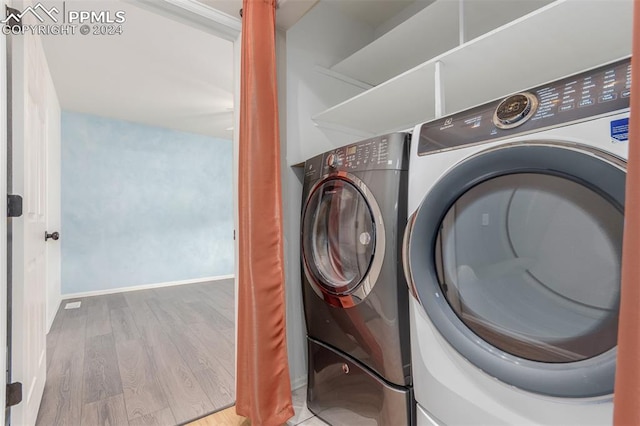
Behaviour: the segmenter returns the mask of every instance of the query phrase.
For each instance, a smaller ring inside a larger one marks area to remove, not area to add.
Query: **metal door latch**
[[[19,404],[22,400],[22,383],[18,382],[14,382],[6,385],[6,407],[10,407]]]
[[[56,242],[59,238],[60,237],[59,232],[57,232],[49,233],[45,231],[45,241],[48,241],[48,239],[52,239]]]
[[[9,194],[7,200],[7,217],[18,217],[22,216],[23,210],[23,201],[21,195],[15,195]]]

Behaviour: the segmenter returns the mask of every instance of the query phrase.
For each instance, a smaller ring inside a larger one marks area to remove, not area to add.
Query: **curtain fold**
[[[280,158],[276,72],[275,41],[275,0],[243,0],[239,166],[239,235],[238,317],[236,410],[239,415],[250,418],[254,425],[274,426],[284,423],[293,415],[285,329],[285,296]]]
[[[623,241],[622,274],[620,314],[618,337],[618,347],[614,399],[614,424],[618,426],[640,425],[640,406],[638,402],[640,398],[640,263],[638,259],[640,252],[640,85],[640,66],[635,58],[640,58],[640,1],[634,0],[633,30],[631,108],[629,143],[629,152],[626,187],[625,225]]]

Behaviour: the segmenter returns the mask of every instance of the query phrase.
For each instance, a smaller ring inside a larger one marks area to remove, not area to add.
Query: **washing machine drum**
[[[306,202],[302,220],[302,246],[303,268],[309,283],[317,294],[331,304],[347,307],[361,302],[371,290],[380,271],[380,260],[384,253],[384,235],[380,210],[372,195],[360,180],[353,176],[344,175],[326,178],[314,186]]]
[[[530,391],[554,396],[583,397],[610,394],[613,390],[618,313],[620,297],[620,271],[622,246],[625,172],[623,163],[606,155],[568,147],[532,144],[505,147],[480,154],[460,164],[434,187],[415,216],[411,233],[410,264],[415,289],[429,316],[446,340],[466,358],[490,374],[508,383]]]

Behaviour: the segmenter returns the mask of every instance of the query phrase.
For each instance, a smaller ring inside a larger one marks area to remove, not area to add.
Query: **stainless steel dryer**
[[[402,271],[400,253],[401,237],[406,221],[407,134],[396,133],[370,139],[316,156],[305,163],[305,173],[301,227],[302,280],[309,352],[308,405],[310,410],[332,425],[393,425],[412,424],[413,418],[410,361],[408,294]]]

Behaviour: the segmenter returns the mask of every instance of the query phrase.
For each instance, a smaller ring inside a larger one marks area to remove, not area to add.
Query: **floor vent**
[[[65,310],[72,309],[76,309],[80,308],[81,304],[81,301],[75,301],[77,302],[72,302],[66,303],[65,307],[64,308]]]

